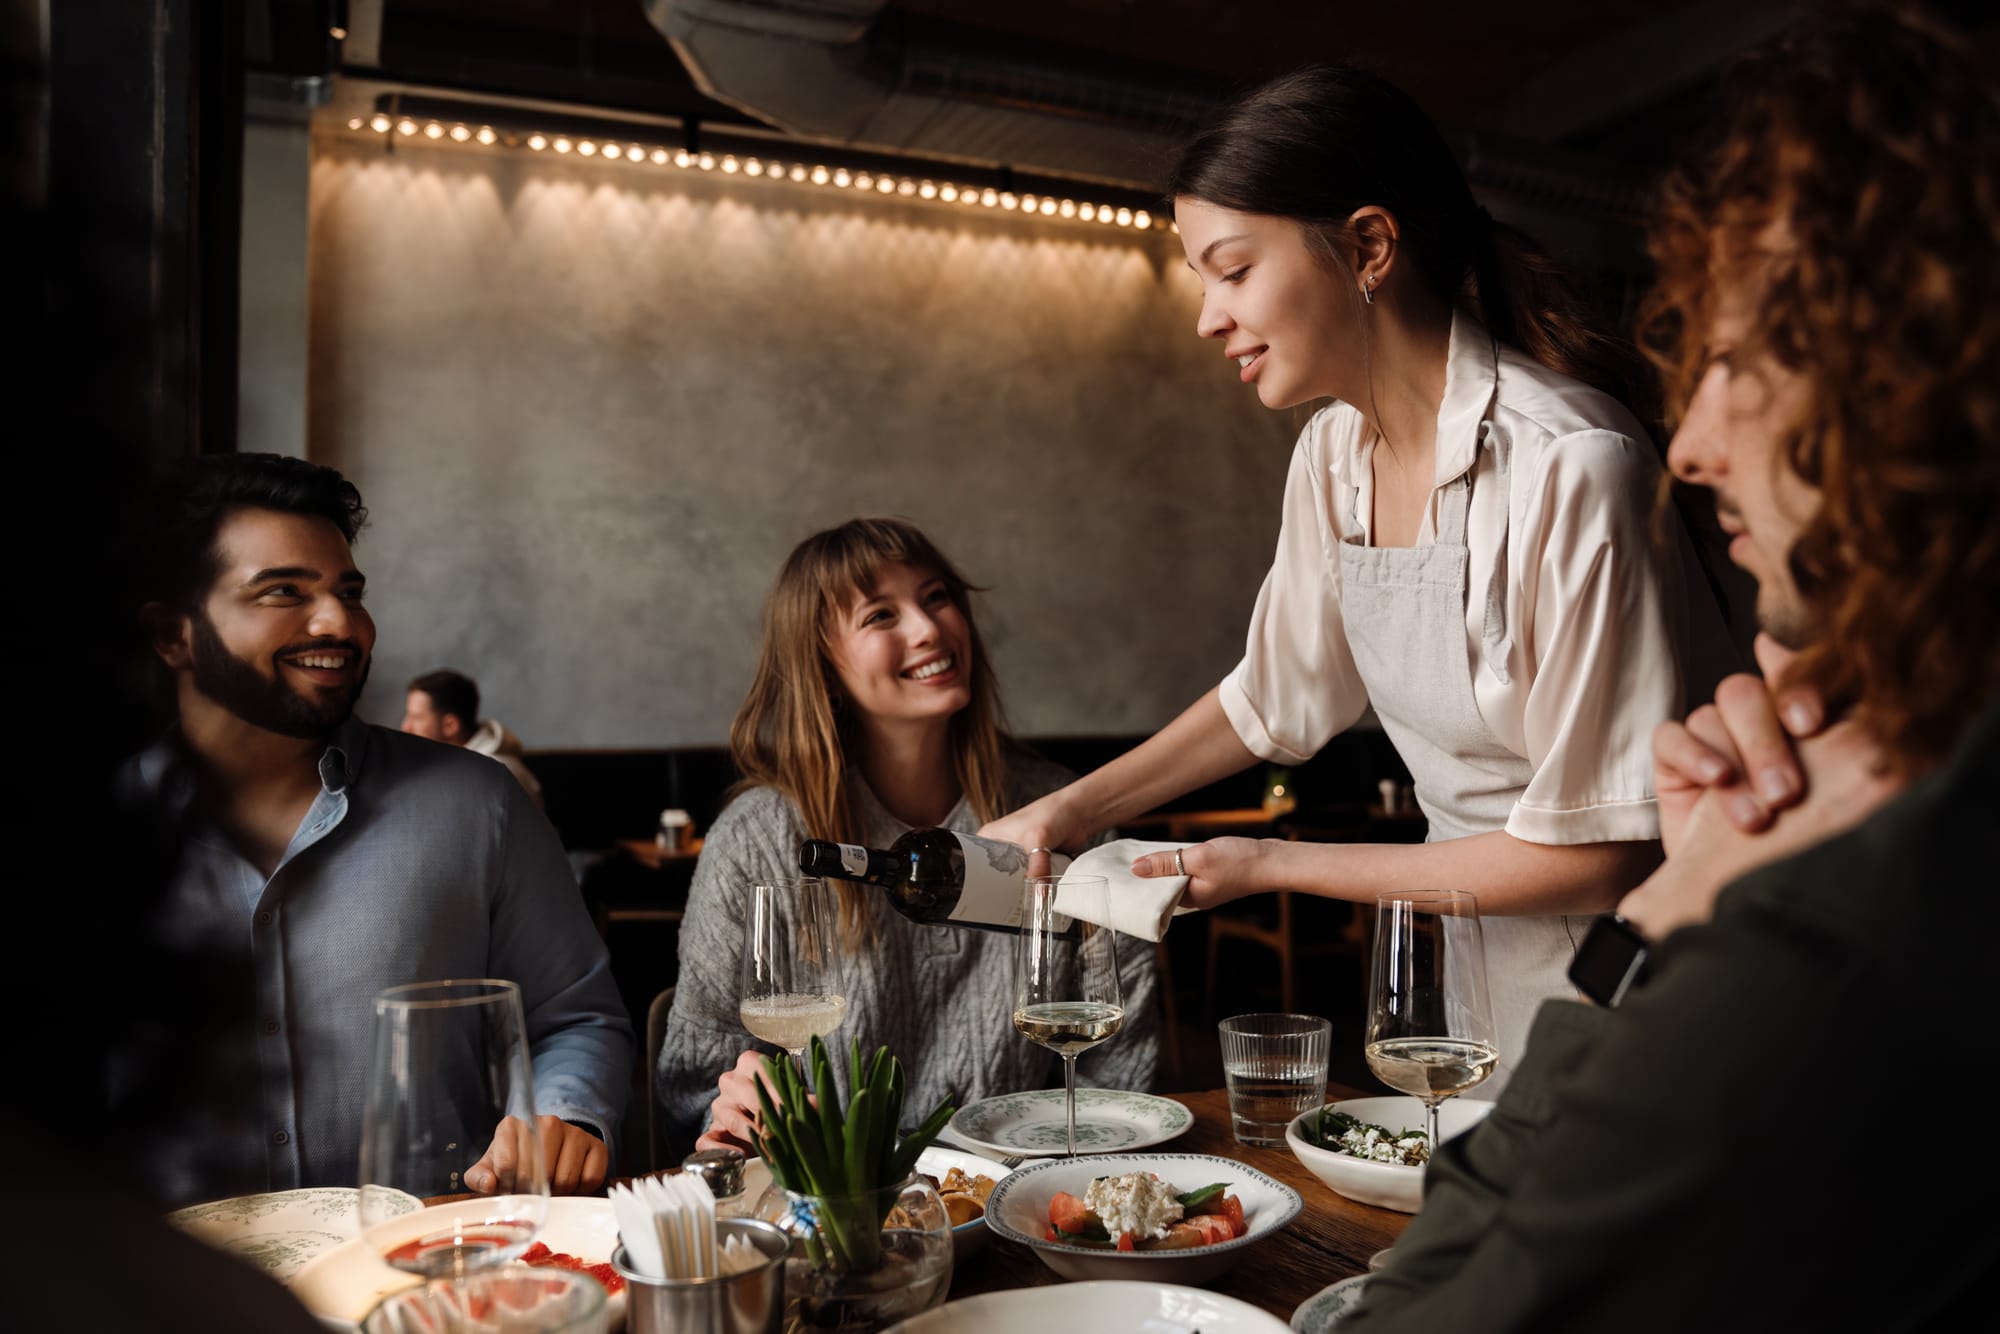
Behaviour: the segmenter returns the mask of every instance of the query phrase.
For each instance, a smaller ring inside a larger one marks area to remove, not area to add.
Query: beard
[[[1758,627],[1784,648],[1795,652],[1808,646],[1816,637],[1811,616],[1795,589],[1774,587],[1759,591],[1756,607]]]
[[[309,740],[324,739],[350,718],[367,679],[370,663],[365,657],[352,688],[336,692],[315,691],[311,696],[300,693],[286,682],[274,662],[272,675],[266,676],[251,663],[235,655],[223,643],[205,613],[197,612],[192,618],[191,646],[193,683],[201,693],[244,722],[280,735]],[[336,645],[360,655],[359,646],[348,641]]]

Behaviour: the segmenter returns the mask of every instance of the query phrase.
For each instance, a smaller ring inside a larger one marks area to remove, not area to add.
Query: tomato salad
[[[1226,1242],[1248,1234],[1241,1199],[1227,1193],[1227,1183],[1219,1183],[1181,1194],[1153,1173],[1133,1173],[1122,1176],[1095,1178],[1081,1199],[1067,1192],[1057,1192],[1050,1204],[1046,1241],[1093,1249],[1146,1252],[1187,1249]]]

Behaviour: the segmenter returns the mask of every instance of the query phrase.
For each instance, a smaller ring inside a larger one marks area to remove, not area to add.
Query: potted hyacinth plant
[[[849,1054],[849,1100],[841,1105],[826,1044],[815,1035],[806,1054],[810,1083],[790,1061],[766,1057],[764,1067],[777,1099],[759,1083],[761,1119],[756,1146],[788,1200],[784,1225],[794,1238],[794,1258],[788,1266],[788,1295],[798,1303],[795,1325],[856,1330],[881,1328],[941,1302],[948,1285],[953,1254],[949,1219],[934,1184],[914,1171],[918,1156],[933,1141],[955,1109],[948,1103],[939,1106],[908,1136],[899,1132],[907,1082],[901,1064],[884,1046],[865,1061],[857,1038]]]

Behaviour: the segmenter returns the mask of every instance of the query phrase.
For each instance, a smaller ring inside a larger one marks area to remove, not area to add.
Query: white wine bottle
[[[1019,932],[1021,925],[1022,884],[1029,872],[1029,852],[1019,846],[942,829],[914,829],[902,835],[886,850],[822,840],[806,840],[801,845],[799,867],[807,875],[844,879],[881,887],[897,911],[916,922]],[[1070,859],[1053,853],[1050,873],[1060,873]]]

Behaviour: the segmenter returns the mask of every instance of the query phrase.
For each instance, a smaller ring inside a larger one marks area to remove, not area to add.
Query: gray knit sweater
[[[960,1108],[989,1095],[1061,1085],[1060,1059],[1017,1034],[1012,1027],[1014,935],[973,929],[922,925],[900,916],[880,892],[864,887],[873,941],[840,960],[848,1004],[846,1021],[828,1038],[844,1100],[847,1043],[859,1035],[866,1053],[883,1044],[902,1060],[909,1082],[903,1120],[912,1126],[948,1097]],[[656,1077],[675,1149],[685,1154],[704,1128],[719,1076],[748,1048],[777,1052],[746,1033],[737,1016],[747,886],[762,877],[796,877],[798,848],[807,833],[792,801],[770,788],[743,793],[721,813],[704,840],[680,934],[680,971]],[[1079,1084],[1136,1090],[1151,1088],[1158,1060],[1158,980],[1154,945],[1123,935],[1118,940],[1127,1022],[1117,1037],[1078,1058]],[[1016,753],[1007,773],[1008,809],[1017,808],[1071,780],[1065,769]],[[853,774],[863,844],[885,848],[909,828],[883,808],[858,774]],[[981,823],[962,799],[944,823],[955,831],[973,833]]]

